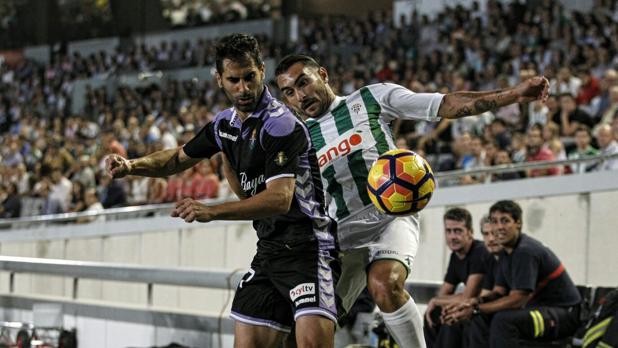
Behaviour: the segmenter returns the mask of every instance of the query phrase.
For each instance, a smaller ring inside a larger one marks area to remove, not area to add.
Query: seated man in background
[[[505,249],[500,253],[494,290],[484,296],[467,300],[465,304],[446,309],[445,322],[452,323],[465,319],[472,320],[466,335],[468,347],[520,347],[520,339],[539,340],[551,340],[566,337],[574,333],[579,323],[578,316],[578,306],[581,301],[580,294],[560,261],[552,251],[534,238],[522,233],[522,211],[519,205],[512,201],[499,201],[490,207],[490,217],[494,226],[498,242]]]
[[[424,326],[425,340],[428,347],[461,347],[462,326],[458,325],[440,325],[439,317],[444,306],[478,296],[480,292],[485,270],[484,260],[488,257],[488,253],[482,242],[474,239],[471,214],[465,208],[451,208],[443,216],[446,244],[452,251],[444,281],[436,297],[432,298],[429,303],[425,315],[426,322]],[[461,283],[466,284],[463,293],[455,294],[456,287]]]

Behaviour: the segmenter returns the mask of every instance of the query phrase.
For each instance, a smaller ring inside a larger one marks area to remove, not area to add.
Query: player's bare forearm
[[[472,115],[477,115],[489,111],[517,102],[519,96],[513,87],[508,89],[485,92],[456,92],[445,95],[438,111],[438,116],[454,119]]]
[[[279,194],[269,194],[264,191],[258,195],[238,201],[227,202],[222,204],[210,207],[213,209],[213,220],[253,220],[265,218],[277,215],[285,214],[289,211],[290,205],[285,201],[285,197]]]
[[[153,177],[166,177],[183,171],[197,164],[202,159],[197,159],[191,158],[184,154],[184,151],[180,148],[158,151],[143,157],[135,159],[129,161],[129,174],[133,175]]]
[[[173,217],[178,217],[190,223],[194,221],[203,222],[208,222],[214,220],[255,220],[283,214],[287,213],[290,209],[295,189],[295,178],[282,177],[268,182],[266,190],[244,200],[233,202],[227,202],[219,205],[207,206],[202,203],[191,198],[185,198],[177,202],[175,208],[170,215]]]
[[[525,103],[537,100],[546,101],[549,90],[549,82],[544,76],[536,76],[526,80],[515,86],[507,89],[487,92],[456,92],[445,95],[438,111],[438,116],[446,118],[459,118],[471,115],[476,115],[502,107],[516,102]]]

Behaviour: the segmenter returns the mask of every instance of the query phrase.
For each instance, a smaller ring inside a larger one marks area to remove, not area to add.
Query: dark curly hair
[[[250,58],[258,67],[263,64],[263,60],[258,42],[255,37],[249,35],[238,33],[234,33],[221,38],[216,45],[216,52],[215,59],[217,72],[222,75],[223,71],[223,59],[229,59],[237,63],[246,63]]]

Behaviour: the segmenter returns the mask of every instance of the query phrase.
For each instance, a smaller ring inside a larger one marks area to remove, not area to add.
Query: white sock
[[[400,308],[394,312],[390,313],[380,312],[383,318],[387,328],[398,344],[402,348],[425,348],[426,346],[423,333],[423,323],[422,316],[411,296],[410,299]]]

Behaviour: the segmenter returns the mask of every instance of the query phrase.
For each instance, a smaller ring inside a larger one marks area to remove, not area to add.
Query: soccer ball
[[[367,188],[370,199],[379,211],[388,214],[401,216],[410,215],[420,211],[427,205],[432,196],[436,185],[432,170],[424,158],[410,150],[393,149],[384,153],[374,162],[368,176]]]

